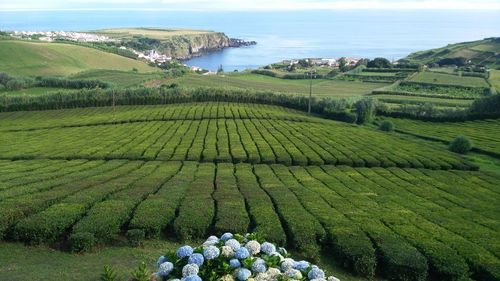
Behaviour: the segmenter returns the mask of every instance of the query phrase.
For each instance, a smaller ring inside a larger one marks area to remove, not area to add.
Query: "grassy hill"
[[[439,48],[423,51],[416,52],[411,54],[404,59],[409,61],[425,63],[425,64],[437,62],[442,59],[447,58],[455,58],[462,57],[470,61],[474,64],[479,64],[486,65],[492,68],[500,69],[500,38],[487,38],[482,40],[452,44]]]
[[[157,70],[142,62],[90,48],[68,44],[31,42],[10,40],[0,40],[0,71],[5,72],[17,76],[27,76],[68,75],[77,73],[82,71],[96,69],[104,69],[129,71],[135,68],[140,72],[149,72]]]

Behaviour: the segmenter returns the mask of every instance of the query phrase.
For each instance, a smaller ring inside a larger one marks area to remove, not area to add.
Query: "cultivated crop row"
[[[0,131],[11,130],[25,130],[47,128],[103,124],[137,122],[147,121],[188,120],[215,119],[219,118],[234,119],[279,119],[301,121],[310,121],[314,120],[297,111],[288,108],[261,104],[246,104],[215,102],[207,102],[205,103],[191,103],[163,105],[128,106],[104,107],[95,107],[68,109],[24,112],[6,112],[0,113],[1,122],[0,127]]]
[[[467,136],[473,143],[474,148],[478,149],[484,152],[492,154],[500,157],[500,139],[497,137],[500,136],[500,120],[490,119],[492,120],[481,120],[462,122],[428,122],[413,120],[389,118],[395,125],[397,130],[403,132],[443,141],[450,142],[459,135]]]
[[[325,165],[319,166],[287,166],[283,165],[180,162],[138,161],[44,161],[54,165],[68,164],[69,170],[79,166],[82,170],[61,175],[36,161],[0,161],[0,166],[12,172],[29,170],[34,172],[31,180],[39,179],[36,184],[18,193],[0,198],[0,232],[3,238],[19,240],[32,244],[45,243],[51,245],[67,239],[74,251],[86,250],[97,244],[111,244],[123,235],[140,239],[164,235],[181,239],[195,239],[226,231],[257,231],[267,236],[270,240],[287,244],[314,258],[320,248],[326,249],[348,269],[362,276],[373,276],[375,272],[400,280],[422,280],[429,276],[441,280],[457,280],[470,277],[480,280],[497,280],[500,276],[500,225],[498,221],[499,179],[487,173],[470,171],[449,171],[407,168],[375,168]],[[6,191],[15,187],[17,183],[13,180],[5,182]],[[58,174],[52,178],[47,174]]]
[[[247,163],[278,163],[288,165],[320,165],[324,164],[345,165],[359,167],[404,167],[442,169],[473,169],[474,165],[451,153],[433,148],[427,145],[409,141],[382,133],[342,123],[299,122],[283,120],[253,119],[205,119],[198,120],[157,121],[121,124],[58,128],[10,132],[3,132],[4,139],[0,145],[0,157],[11,159],[47,158],[52,159],[112,159],[180,161],[185,160],[206,162]]]

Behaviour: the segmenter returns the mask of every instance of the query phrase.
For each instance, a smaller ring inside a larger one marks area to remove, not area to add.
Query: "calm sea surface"
[[[207,13],[199,12],[93,11],[0,12],[0,30],[70,30],[79,31],[115,27],[158,27],[207,29],[224,32],[231,37],[257,41],[258,45],[249,47],[228,49],[186,61],[190,65],[194,65],[214,70],[222,64],[225,70],[254,68],[284,59],[308,57],[337,57],[344,56],[373,58],[380,56],[392,59],[398,59],[414,51],[443,46],[450,43],[481,39],[487,37],[500,36],[500,16],[497,11],[383,11],[352,10],[348,11],[264,12]]]

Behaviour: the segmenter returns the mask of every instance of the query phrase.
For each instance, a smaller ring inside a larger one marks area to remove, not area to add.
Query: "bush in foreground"
[[[465,154],[471,150],[472,148],[472,144],[470,140],[466,137],[464,136],[459,136],[453,140],[450,144],[449,146],[449,150],[456,153]]]
[[[379,128],[381,131],[390,132],[394,131],[394,126],[393,122],[385,120],[386,121],[384,121],[380,124]]]
[[[248,280],[311,280],[338,281],[336,277],[331,276],[327,278],[323,270],[307,261],[296,261],[292,259],[284,248],[278,248],[274,244],[264,241],[257,234],[237,235],[225,233],[220,238],[211,235],[200,247],[182,246],[175,252],[169,252],[164,256],[159,257],[157,264],[158,270],[155,275],[156,280],[196,281],[207,280],[221,280],[230,281],[237,280],[241,281]]]

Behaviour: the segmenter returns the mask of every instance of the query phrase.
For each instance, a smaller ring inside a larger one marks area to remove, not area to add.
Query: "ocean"
[[[117,27],[153,27],[205,29],[224,32],[231,37],[257,41],[258,45],[241,48],[229,48],[186,61],[188,65],[214,70],[221,64],[225,71],[242,70],[249,68],[254,68],[285,59],[309,57],[333,58],[342,56],[355,57],[399,59],[412,52],[446,45],[452,43],[482,39],[487,37],[500,36],[500,16],[497,11],[450,11],[430,10],[408,11],[386,10],[337,10],[331,11],[255,12],[179,12],[155,11],[78,11],[0,12],[0,30],[64,30],[81,31]]]

